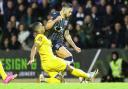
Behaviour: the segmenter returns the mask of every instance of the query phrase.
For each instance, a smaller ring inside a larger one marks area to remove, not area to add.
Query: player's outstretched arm
[[[37,48],[36,44],[34,44],[31,50],[30,57],[30,61],[29,59],[28,65],[33,63],[34,61],[35,56],[37,52]]]
[[[72,39],[70,33],[69,35],[69,30],[66,30],[64,36],[67,42],[73,47],[75,51],[79,53],[80,51],[81,53],[81,48],[77,47],[73,40]]]
[[[56,22],[60,21],[62,18],[63,17],[59,16],[57,18],[53,20],[54,19],[49,20],[46,25],[45,27],[47,31],[48,30],[52,28]]]

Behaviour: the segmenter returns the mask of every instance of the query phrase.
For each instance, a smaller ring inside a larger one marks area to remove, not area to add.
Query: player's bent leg
[[[57,50],[56,51],[57,56],[59,56],[59,57],[64,59],[70,57],[72,57],[72,54],[63,46],[62,46]]]
[[[50,79],[46,79],[46,81],[51,83],[51,81],[54,82],[55,81],[56,83],[58,79],[59,81],[57,82],[60,82],[60,79],[58,77],[58,73],[61,72],[65,71],[65,70],[67,66],[66,62],[62,59],[57,57],[54,57],[53,60],[51,60],[48,62],[40,64],[42,65],[42,69],[51,77],[49,78],[56,78],[52,80]]]
[[[65,61],[66,59],[66,62],[70,65],[74,66],[73,62],[74,64],[74,60],[72,54],[69,52],[71,51],[69,51],[63,46],[62,46],[57,50],[56,51],[57,56],[64,59]]]
[[[49,78],[45,78],[45,82],[50,83],[61,83],[61,81],[59,77],[58,73],[64,71],[66,68],[66,63],[63,59],[56,57],[54,57],[56,58],[52,60],[45,64],[42,64],[42,67],[45,72],[51,77]]]
[[[65,59],[63,60],[67,60],[66,61],[70,66],[70,64],[73,65],[73,61],[74,62],[72,54],[63,46],[62,46],[57,50],[56,51],[57,56],[60,56],[58,57]],[[61,75],[62,77],[61,78],[62,80],[60,81],[65,82],[64,77],[64,73],[66,72],[62,72]]]
[[[65,72],[64,71],[66,70],[67,64],[63,59],[57,57],[56,61],[55,65],[56,63],[55,70],[58,71],[58,75],[56,75],[56,79],[57,78],[62,82],[60,83],[65,83],[64,77],[63,77]]]

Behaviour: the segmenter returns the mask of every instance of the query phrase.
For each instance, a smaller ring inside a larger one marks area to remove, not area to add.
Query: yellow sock
[[[83,71],[79,69],[74,68],[72,72],[70,73],[73,75],[77,77],[89,78],[89,75]]]
[[[7,76],[7,75],[4,70],[2,64],[0,60],[0,75],[1,75],[3,80],[5,80]]]
[[[55,78],[47,78],[44,80],[48,83],[61,83],[61,81],[59,79]]]

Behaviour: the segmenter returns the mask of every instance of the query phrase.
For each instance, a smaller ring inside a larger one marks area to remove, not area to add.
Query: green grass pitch
[[[0,89],[128,89],[128,83],[92,83],[84,84],[76,83],[72,83],[58,84],[53,84],[39,83],[16,83],[4,84],[0,83]]]

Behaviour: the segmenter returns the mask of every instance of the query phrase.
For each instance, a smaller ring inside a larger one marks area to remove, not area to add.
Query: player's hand
[[[27,64],[27,65],[31,65],[34,61],[34,59],[30,60],[29,60]]]
[[[79,53],[81,52],[81,48],[77,47],[75,47],[74,50]]]

